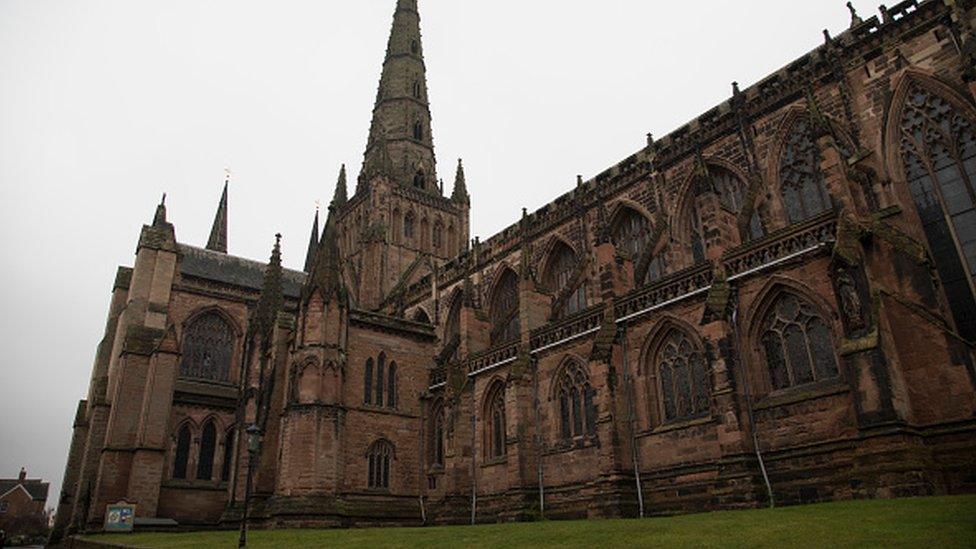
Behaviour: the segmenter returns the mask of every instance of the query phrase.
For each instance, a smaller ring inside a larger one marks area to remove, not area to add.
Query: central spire
[[[427,91],[426,74],[420,28],[420,17],[416,0],[398,0],[388,43],[360,178],[360,185],[379,175],[388,176],[399,184],[439,194]]]

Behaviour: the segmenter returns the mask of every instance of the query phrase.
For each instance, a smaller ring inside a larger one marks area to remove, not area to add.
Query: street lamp
[[[248,460],[244,500],[244,505],[240,528],[240,533],[238,547],[245,547],[246,545],[248,511],[254,465],[259,455],[261,448],[261,438],[262,432],[259,426],[252,423],[245,430],[247,437],[247,444]]]

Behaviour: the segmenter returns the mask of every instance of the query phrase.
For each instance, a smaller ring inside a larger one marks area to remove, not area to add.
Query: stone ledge
[[[754,410],[764,410],[799,403],[808,400],[849,392],[851,387],[843,380],[830,380],[823,382],[816,382],[771,393],[762,399],[754,405]]]

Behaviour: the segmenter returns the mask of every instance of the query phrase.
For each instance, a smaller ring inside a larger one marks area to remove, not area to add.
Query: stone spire
[[[307,300],[312,294],[317,289],[326,303],[333,294],[342,294],[341,271],[341,261],[338,244],[338,232],[335,226],[336,211],[334,207],[330,206],[323,233],[317,249],[316,258],[303,292],[303,300]]]
[[[254,332],[266,336],[262,339],[266,344],[270,344],[270,333],[273,328],[275,319],[283,304],[282,273],[280,244],[281,233],[275,235],[276,239],[268,265],[266,269],[261,292],[255,311],[254,320],[251,324],[251,328]]]
[[[157,206],[154,216],[152,226],[159,228],[167,224],[166,214],[167,215],[165,203],[166,197],[166,193],[163,193],[161,201]]]
[[[373,113],[373,119],[364,158],[361,180],[384,174],[399,184],[419,188],[434,194],[439,194],[437,187],[436,164],[433,146],[425,67],[420,28],[420,18],[416,0],[398,0],[395,12]],[[378,169],[389,163],[386,174]]]
[[[337,209],[341,209],[346,203],[348,199],[347,182],[347,177],[345,164],[342,164],[336,186],[333,199],[332,204]]]
[[[228,192],[229,179],[225,179],[225,183],[220,201],[215,216],[206,249],[223,253],[227,253]]]
[[[454,202],[465,204],[470,204],[470,197],[466,188],[466,183],[464,170],[462,160],[459,158],[454,186],[451,198]]]
[[[319,242],[319,210],[316,208],[308,247],[304,267],[304,272],[310,273],[315,263],[316,253]]]

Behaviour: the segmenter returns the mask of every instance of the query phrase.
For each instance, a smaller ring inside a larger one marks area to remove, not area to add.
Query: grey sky
[[[0,0],[0,244],[4,259],[0,279],[0,478],[15,475],[21,466],[53,483],[49,505],[56,504],[76,401],[84,397],[95,348],[101,336],[116,265],[132,265],[137,236],[164,191],[179,241],[204,245],[219,196],[225,165],[231,168],[229,247],[231,253],[266,261],[276,231],[282,231],[284,262],[293,268],[302,265],[316,198],[328,203],[341,162],[347,164],[353,181],[360,165],[395,0],[313,1],[173,0],[154,2],[130,0]],[[649,130],[660,137],[729,97],[733,79],[746,87],[823,42],[822,28],[838,35],[851,20],[842,0],[759,0],[687,2],[652,0],[420,0],[439,174],[449,194],[457,158],[463,156],[472,203],[473,235],[487,237],[518,219],[521,207],[537,208],[574,186],[576,173],[589,178],[640,149]],[[872,3],[854,1],[864,18],[876,13]]]

